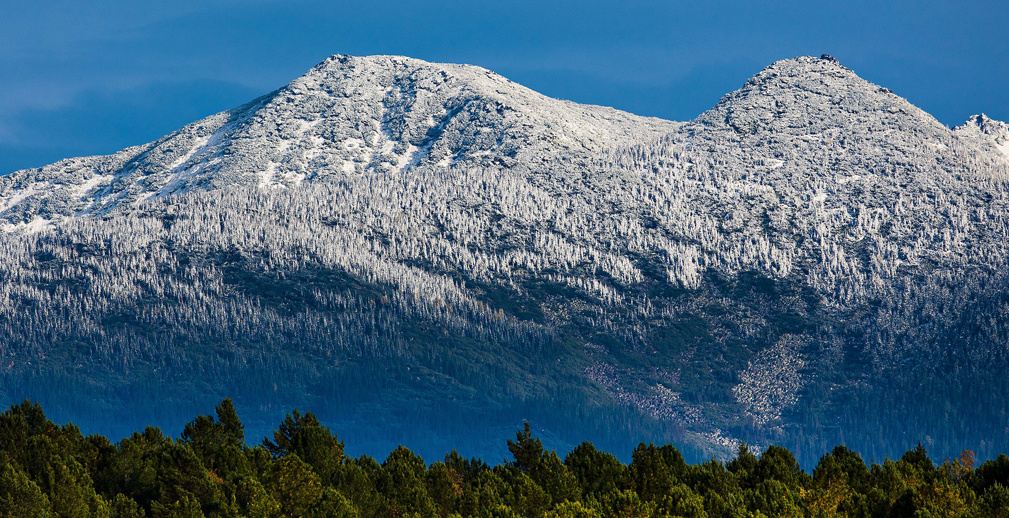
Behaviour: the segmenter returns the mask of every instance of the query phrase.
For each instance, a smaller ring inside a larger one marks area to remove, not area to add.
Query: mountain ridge
[[[462,436],[485,437],[528,417],[546,423],[558,439],[587,436],[605,441],[674,440],[699,457],[730,454],[737,442],[783,442],[809,455],[846,437],[864,451],[905,451],[911,439],[988,443],[978,453],[1005,448],[989,436],[1000,430],[1001,394],[1009,394],[997,371],[1009,361],[999,345],[1009,231],[1005,124],[980,115],[952,130],[888,90],[864,80],[831,58],[802,57],[775,62],[693,121],[673,122],[547,98],[481,68],[385,56],[355,58],[338,54],[282,89],[112,156],[72,159],[0,178],[0,215],[7,231],[0,254],[9,271],[0,282],[0,340],[12,361],[0,384],[6,397],[89,398],[125,404],[158,400],[145,383],[159,386],[185,417],[191,405],[230,395],[263,423],[282,403],[310,405],[336,427],[380,419],[390,427],[381,437],[360,436],[366,445],[430,436],[430,448]],[[471,451],[485,455],[484,441],[473,438]],[[457,415],[483,415],[483,425]]]
[[[721,119],[738,133],[757,131],[758,119],[776,122],[766,102],[774,98],[768,89],[791,89],[823,96],[816,88],[832,88],[822,79],[830,76],[855,82],[882,95],[871,102],[890,101],[886,109],[910,115],[937,130],[945,127],[931,116],[888,90],[863,80],[833,58],[797,57],[776,62],[748,80],[741,89],[727,94],[710,110],[687,122],[677,122],[633,115],[606,107],[582,105],[568,101],[552,100],[482,68],[470,65],[434,64],[402,56],[371,56],[360,58],[334,54],[288,85],[237,108],[206,117],[156,141],[127,148],[111,155],[69,158],[48,166],[16,171],[5,176],[6,190],[11,190],[13,179],[22,177],[22,182],[32,175],[77,186],[82,198],[91,192],[102,199],[113,191],[122,198],[124,191],[137,190],[138,186],[114,189],[103,173],[118,169],[115,181],[141,156],[160,151],[163,156],[147,161],[163,168],[154,175],[168,174],[169,179],[160,179],[152,186],[139,186],[143,195],[161,196],[186,189],[186,178],[194,175],[192,167],[181,168],[215,147],[227,134],[228,127],[239,125],[257,111],[268,107],[273,98],[286,95],[300,95],[319,90],[324,78],[331,80],[342,72],[344,80],[357,66],[387,68],[420,69],[447,77],[447,72],[489,100],[532,98],[539,101],[547,100],[558,106],[576,106],[590,109],[590,119],[606,121],[635,119],[672,134],[681,125],[714,125]],[[981,135],[992,137],[998,150],[1008,153],[1009,130],[1004,122],[996,121],[982,114],[973,116],[963,125],[952,129],[962,131],[977,126]],[[290,185],[299,181],[305,175],[288,172],[275,179],[269,178],[279,164],[267,156],[268,170],[260,172],[260,184]],[[400,168],[409,167],[420,158],[415,148],[408,157],[401,154],[385,164]],[[831,121],[830,111],[821,109],[816,113],[806,113],[806,120]],[[583,141],[565,134],[567,140],[598,151],[591,136]],[[60,175],[86,174],[87,167],[95,167],[95,174],[83,181],[71,177],[60,179]],[[641,137],[621,135],[610,144],[631,145]],[[92,202],[96,207],[75,208],[74,214],[103,208],[103,204]],[[561,127],[574,128],[587,125],[584,118],[576,124],[560,123]],[[778,126],[773,129],[809,130],[808,126]],[[20,195],[6,198],[31,197],[31,189],[22,187]],[[304,138],[306,128],[298,128],[293,134]],[[437,130],[439,125],[427,120],[429,130]],[[89,165],[103,159],[110,163],[102,166]],[[497,86],[512,88],[510,95],[500,90]],[[852,101],[848,98],[830,101],[838,104]],[[595,138],[599,139],[602,131],[594,127]],[[7,205],[1,213],[10,213],[13,207]],[[411,135],[407,140],[418,140],[418,135]],[[64,208],[61,213],[66,216],[70,210]],[[323,120],[306,123],[311,126]],[[134,171],[124,176],[137,176]],[[345,97],[352,93],[342,92]]]
[[[206,182],[210,186],[256,183],[286,185],[299,183],[306,173],[297,171],[313,160],[338,159],[343,173],[359,172],[360,167],[408,168],[436,154],[434,162],[454,160],[454,152],[463,144],[471,155],[462,158],[476,161],[478,152],[492,155],[482,160],[508,161],[508,155],[535,149],[537,140],[556,139],[564,149],[573,146],[595,151],[603,142],[625,140],[620,123],[632,119],[645,128],[675,127],[675,123],[635,116],[606,107],[590,107],[552,100],[477,66],[433,64],[401,56],[371,56],[364,59],[338,55],[330,57],[285,87],[235,109],[212,115],[154,142],[129,148],[108,157],[105,164],[97,165],[104,157],[87,157],[65,160],[50,166],[11,173],[3,187],[10,189],[13,182],[33,176],[79,185],[76,194],[97,198],[91,204],[61,208],[60,215],[106,209],[124,198],[137,203],[145,196],[160,196],[186,190],[193,182]],[[281,148],[262,156],[234,145],[234,140],[279,135]],[[488,121],[477,118],[456,123],[459,112],[495,112],[500,117],[505,109],[522,112],[518,121]],[[325,141],[314,128],[321,123],[325,127],[364,127],[345,136],[327,135]],[[500,135],[481,136],[476,124],[503,123]],[[215,173],[223,169],[253,169],[263,161],[267,170],[242,173],[234,178]],[[512,124],[521,124],[528,128],[545,127],[544,135],[522,135]],[[318,149],[326,141],[337,141],[355,149]],[[530,102],[544,103],[532,114]],[[304,149],[287,150],[290,141]],[[232,144],[229,149],[218,149],[222,142]],[[503,148],[497,155],[484,148]],[[419,135],[403,131],[416,126]],[[550,156],[537,156],[530,160],[549,160]],[[229,154],[233,164],[221,164]],[[112,201],[100,201],[114,194]]]

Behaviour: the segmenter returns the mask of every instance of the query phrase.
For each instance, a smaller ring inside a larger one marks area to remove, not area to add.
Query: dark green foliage
[[[544,491],[548,496],[550,501],[554,503],[578,499],[580,495],[580,489],[577,479],[568,469],[554,451],[545,451],[539,438],[532,437],[529,424],[527,421],[524,426],[524,432],[516,432],[516,441],[508,441],[508,448],[515,460],[507,466],[522,475],[527,475],[531,481]]]
[[[661,515],[675,516],[687,518],[707,518],[708,516],[704,506],[704,499],[684,484],[679,484],[675,486],[657,502],[657,507]]]
[[[0,518],[17,518],[31,516],[43,518],[51,516],[51,507],[49,499],[33,481],[29,479],[27,475],[8,462],[3,462],[0,466]]]
[[[980,465],[976,471],[980,489],[986,489],[996,484],[1000,485],[1004,487],[1009,487],[1009,458],[1004,454],[1000,454],[996,459],[987,461]]]
[[[109,504],[110,512],[110,518],[143,518],[145,514],[138,504],[133,500],[120,493],[115,495],[111,500]]]
[[[599,451],[590,442],[584,442],[572,450],[565,458],[565,464],[578,481],[583,495],[597,497],[617,490],[627,485],[626,475],[627,469],[616,457],[608,453]]]
[[[266,485],[274,500],[279,503],[281,515],[296,517],[304,516],[322,499],[322,486],[317,475],[295,454],[289,454],[276,462],[266,478]]]
[[[312,412],[301,414],[296,408],[292,413],[288,414],[278,430],[273,433],[274,441],[264,439],[263,446],[276,457],[283,457],[289,454],[295,454],[314,469],[325,484],[333,483],[344,461],[344,444],[326,427],[322,425]]]
[[[934,469],[934,464],[928,456],[927,452],[923,446],[919,443],[913,450],[910,450],[903,455],[900,460],[909,464],[926,474],[931,473]]]
[[[757,464],[755,472],[756,480],[775,480],[791,487],[802,487],[808,485],[809,475],[803,472],[792,453],[783,447],[771,445],[763,452]]]
[[[438,514],[447,515],[458,507],[460,498],[464,492],[462,475],[452,468],[441,462],[433,463],[427,473],[426,488],[436,508]]]
[[[185,426],[181,438],[200,458],[204,465],[214,472],[244,473],[249,469],[247,461],[242,452],[244,445],[244,427],[238,417],[230,398],[221,402],[216,409],[217,422],[210,416],[199,416]]]
[[[836,446],[832,452],[822,457],[813,474],[814,483],[820,486],[829,486],[835,483],[842,483],[855,490],[862,491],[866,488],[870,474],[867,466],[859,454],[843,446]]]
[[[53,423],[47,420],[40,405],[25,400],[21,405],[14,405],[7,411],[0,415],[0,449],[13,453],[21,450],[31,437],[46,436],[57,433],[58,427]]]
[[[196,498],[186,495],[172,502],[167,503],[155,502],[152,505],[151,514],[152,518],[204,518],[205,514],[203,513],[199,502]]]
[[[1009,518],[1009,489],[998,483],[987,488],[980,496],[978,504],[978,517],[989,518]]]
[[[74,425],[58,426],[48,420],[39,406],[28,402],[13,406],[0,416],[0,517],[197,518],[384,518],[388,517],[573,518],[712,518],[852,516],[861,518],[958,516],[968,518],[1009,518],[1009,457],[1001,455],[974,468],[974,454],[966,450],[959,458],[936,466],[920,444],[897,460],[866,465],[859,454],[841,445],[822,457],[811,476],[801,469],[790,450],[770,445],[759,453],[742,443],[735,458],[726,463],[714,459],[691,466],[673,445],[640,444],[633,452],[630,466],[586,441],[569,452],[562,463],[556,452],[545,448],[528,423],[506,444],[514,459],[496,466],[452,452],[430,466],[412,450],[399,446],[381,463],[369,456],[346,458],[343,443],[311,413],[292,412],[260,447],[244,444],[244,428],[229,399],[217,406],[216,417],[199,416],[187,424],[177,440],[150,426],[113,445],[102,436],[84,437]]]
[[[731,461],[727,464],[727,469],[732,472],[745,479],[750,474],[754,472],[758,464],[758,458],[750,451],[748,446],[745,442],[741,442],[739,446],[736,458]]]
[[[435,502],[427,492],[426,481],[428,468],[423,460],[408,449],[400,446],[391,452],[382,467],[381,474],[376,482],[377,489],[389,500],[396,515],[415,513],[425,516],[430,516],[434,512]]]
[[[680,452],[670,444],[659,447],[650,444],[646,445],[642,443],[634,451],[632,455],[633,460],[629,468],[629,475],[634,488],[641,497],[648,501],[657,501],[669,492],[674,486],[681,482],[686,471],[687,466]]]
[[[532,471],[538,467],[541,461],[544,450],[540,439],[532,437],[530,430],[530,426],[527,421],[524,425],[524,432],[516,432],[516,441],[508,440],[508,448],[514,458],[513,462],[510,465],[517,470],[526,473]]]

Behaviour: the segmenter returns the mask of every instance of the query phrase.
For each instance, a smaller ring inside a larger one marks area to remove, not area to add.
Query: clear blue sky
[[[772,61],[799,55],[831,54],[866,79],[888,87],[952,126],[979,112],[1009,121],[1009,1],[862,1],[829,2],[719,1],[557,1],[287,0],[283,1],[179,0],[168,2],[105,0],[101,2],[0,0],[0,174],[77,155],[107,153],[154,139],[200,117],[223,110],[284,85],[330,54],[401,54],[433,61],[464,62],[484,66],[548,95],[588,103],[608,105],[636,113],[680,120],[692,119]]]

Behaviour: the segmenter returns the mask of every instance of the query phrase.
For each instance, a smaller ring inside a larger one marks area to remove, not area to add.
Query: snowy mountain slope
[[[715,241],[735,237],[768,239],[763,267],[787,277],[795,260],[819,259],[819,266],[841,267],[837,274],[851,280],[856,291],[867,285],[860,275],[885,274],[874,270],[889,267],[888,276],[903,262],[918,262],[918,254],[973,254],[1005,235],[997,202],[979,194],[988,192],[1000,199],[1008,168],[998,150],[998,140],[960,130],[950,131],[924,112],[888,91],[866,82],[832,60],[799,57],[770,66],[673,136],[642,147],[657,150],[648,160],[677,171],[690,187],[677,189],[673,196],[709,198],[699,211],[713,218],[702,228],[722,227]],[[841,254],[854,243],[874,242],[867,262],[843,269],[853,259]],[[840,289],[846,280],[825,271],[821,290]],[[892,246],[910,247],[900,253],[911,255],[898,261],[888,256]],[[795,238],[815,238],[803,246]],[[974,210],[987,214],[976,222]],[[707,249],[734,246],[714,243]]]
[[[570,440],[675,440],[700,455],[731,450],[737,439],[802,447],[811,460],[838,441],[899,452],[927,437],[954,452],[971,445],[982,454],[1009,446],[1000,417],[1009,388],[1000,375],[1009,362],[1004,344],[1009,237],[1007,125],[978,115],[953,131],[890,91],[863,80],[832,59],[801,57],[772,64],[695,120],[681,124],[550,99],[474,66],[432,64],[406,58],[333,56],[281,90],[147,144],[111,156],[74,159],[0,178],[0,215],[9,233],[0,241],[0,343],[10,361],[0,387],[6,396],[80,400],[67,414],[87,421],[99,400],[113,407],[140,406],[168,395],[186,419],[193,404],[240,393],[257,420],[295,404],[321,409],[333,423],[386,422],[385,433],[364,435],[362,444],[390,444],[420,437],[438,454],[434,435],[484,454],[478,438],[527,417],[542,421]],[[152,414],[165,423],[171,404]]]
[[[112,156],[72,159],[39,169],[17,172],[1,180],[0,189],[7,202],[2,215],[10,221],[26,220],[39,214],[48,219],[103,211],[122,203],[185,192],[194,186],[213,188],[235,185],[293,186],[305,179],[335,181],[351,175],[404,173],[417,166],[501,166],[507,168],[555,168],[554,161],[575,163],[611,147],[654,136],[678,127],[676,123],[639,117],[605,107],[586,106],[550,99],[479,67],[428,63],[404,57],[376,56],[364,58],[333,56],[285,87],[239,108],[203,119],[153,143],[125,150]]]

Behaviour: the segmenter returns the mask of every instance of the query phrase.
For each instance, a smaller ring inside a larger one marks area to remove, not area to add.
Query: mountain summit
[[[108,156],[71,159],[1,178],[0,303],[0,390],[11,401],[29,397],[95,431],[111,433],[153,420],[171,426],[227,396],[235,398],[253,437],[294,406],[314,408],[347,441],[375,450],[406,443],[435,456],[461,444],[466,454],[498,455],[501,435],[526,419],[547,430],[557,448],[587,437],[619,453],[641,440],[674,441],[694,457],[731,454],[738,442],[786,444],[810,462],[841,441],[880,458],[932,440],[939,454],[971,447],[983,456],[1009,447],[1002,418],[1009,385],[1002,374],[1009,361],[1004,345],[1009,231],[1007,125],[980,115],[952,131],[889,90],[863,80],[832,58],[801,57],[773,63],[691,122],[672,122],[548,98],[479,67],[428,63],[410,58],[333,56],[283,88],[230,111],[195,122],[161,139]]]
[[[700,122],[715,123],[721,119],[734,130],[742,134],[765,132],[799,135],[817,134],[834,129],[849,131],[863,128],[922,129],[940,130],[944,127],[931,116],[884,88],[865,81],[835,60],[809,57],[801,57],[774,63],[746,82],[742,88],[725,96],[716,107],[699,118]]]
[[[484,69],[467,65],[434,64],[399,56],[352,57],[341,55],[330,57],[287,86],[233,110],[205,118],[159,140],[106,157],[72,159],[39,169],[20,171],[4,179],[2,186],[20,194],[18,204],[4,209],[8,219],[29,220],[38,214],[39,199],[49,198],[41,215],[48,219],[102,211],[118,205],[185,192],[194,187],[219,188],[233,185],[292,186],[307,180],[323,180],[361,173],[398,174],[419,166],[447,166],[524,168],[547,167],[556,160],[584,161],[603,150],[675,130],[676,123],[634,116],[617,110],[550,99]]]

